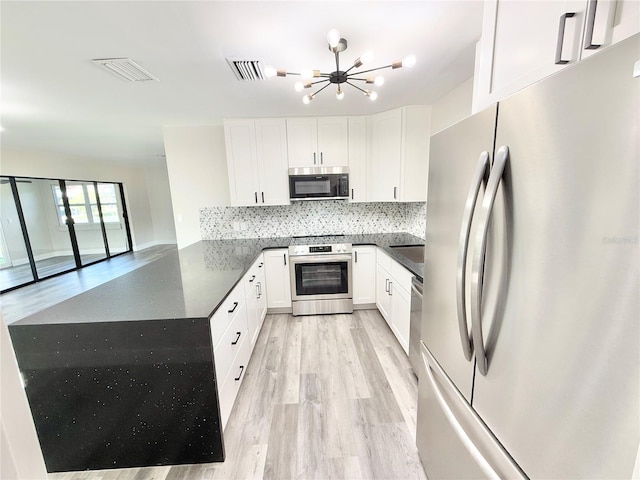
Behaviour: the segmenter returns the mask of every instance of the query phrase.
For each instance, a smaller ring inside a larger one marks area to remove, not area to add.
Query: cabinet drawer
[[[239,350],[235,358],[224,382],[218,381],[218,390],[221,418],[221,425],[224,430],[228,420],[240,387],[244,377],[250,356],[250,348],[251,342],[246,336],[239,345]]]
[[[411,284],[414,274],[412,273],[403,266],[395,261],[392,261],[391,270],[391,274],[398,286],[402,287],[405,291],[410,292],[411,290]]]
[[[241,281],[233,290],[222,303],[210,319],[211,326],[212,338],[214,349],[221,340],[224,333],[237,314],[240,308],[244,304],[245,298],[244,286]]]
[[[214,348],[214,352],[216,373],[216,378],[220,381],[224,380],[227,376],[234,360],[237,355],[244,340],[248,335],[246,303],[243,303],[239,309],[236,316],[228,327],[218,345]]]
[[[244,289],[245,295],[249,295],[253,290],[260,277],[264,275],[264,259],[262,253],[250,268],[243,278]]]

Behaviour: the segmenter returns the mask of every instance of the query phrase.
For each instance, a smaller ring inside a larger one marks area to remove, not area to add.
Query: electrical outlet
[[[233,230],[235,231],[239,231],[240,229],[240,227],[239,222],[233,222]]]

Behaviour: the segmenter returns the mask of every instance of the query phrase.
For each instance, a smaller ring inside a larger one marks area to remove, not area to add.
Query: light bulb
[[[360,57],[362,64],[367,64],[373,61],[373,52],[370,51],[365,53]]]
[[[271,66],[266,66],[264,70],[265,75],[267,78],[271,78],[275,76],[276,76],[277,72],[275,68]]]
[[[295,90],[299,92],[303,90],[304,89],[304,85],[303,82],[299,81],[294,84],[294,86]]]
[[[329,44],[329,45],[332,49],[336,48],[339,42],[341,37],[340,34],[337,29],[332,29],[328,32],[327,36],[327,40]]]
[[[407,67],[409,68],[415,66],[416,62],[416,58],[415,55],[411,54],[403,59],[402,61],[402,65],[403,67]]]
[[[305,95],[302,100],[304,104],[309,104],[313,98],[313,96],[311,95]]]
[[[336,97],[338,100],[342,100],[344,97],[344,91],[338,85],[338,88],[336,92]]]
[[[372,102],[373,101],[376,100],[378,96],[377,92],[373,91],[371,91],[368,96]]]
[[[301,76],[303,80],[308,80],[314,77],[314,73],[312,69],[304,69],[302,70],[301,71]]]
[[[377,86],[382,86],[384,83],[384,77],[380,76],[376,76],[374,80],[374,84]]]

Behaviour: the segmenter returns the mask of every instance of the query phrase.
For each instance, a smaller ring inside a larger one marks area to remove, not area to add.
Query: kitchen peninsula
[[[9,327],[47,467],[50,472],[155,465],[214,462],[224,460],[224,446],[218,394],[220,387],[216,374],[211,326],[214,314],[263,250],[288,247],[291,238],[254,239],[202,241],[167,255],[147,265],[19,321]],[[423,243],[422,239],[406,233],[347,235],[343,239],[356,245],[374,245],[384,250],[418,277],[422,279],[422,264],[412,263],[389,246]]]

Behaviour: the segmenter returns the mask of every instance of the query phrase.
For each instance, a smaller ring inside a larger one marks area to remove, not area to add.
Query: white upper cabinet
[[[328,117],[304,118],[290,118],[286,119],[287,129],[287,147],[290,167],[348,166],[348,117]]]
[[[350,184],[350,202],[368,202],[367,189],[367,116],[348,117],[348,145],[349,167],[350,176],[349,180]]]
[[[640,32],[640,2],[636,0],[589,0],[588,5],[585,31],[581,57],[583,59],[605,47],[616,43]]]
[[[371,131],[370,139],[371,145],[371,152],[368,168],[368,193],[369,201],[378,201],[382,202],[399,201],[400,175],[400,163],[402,140],[402,112],[398,109],[377,114],[372,116],[370,125]]]
[[[287,151],[286,144],[286,125],[284,119],[235,119],[224,121],[225,141],[230,189],[231,206],[282,205],[289,204]]]
[[[570,65],[607,46],[630,36],[640,31],[640,3],[636,0],[563,0],[551,1],[527,0],[485,0],[482,35],[477,47],[476,56],[473,107],[473,112],[479,111],[529,85]]]
[[[370,116],[369,134],[370,152],[367,170],[368,186],[367,190],[368,201],[379,202],[392,202],[396,201],[409,202],[426,201],[427,178],[430,136],[430,106],[410,106]]]

